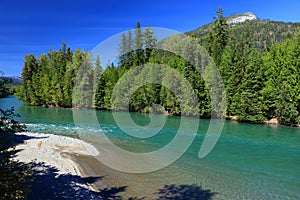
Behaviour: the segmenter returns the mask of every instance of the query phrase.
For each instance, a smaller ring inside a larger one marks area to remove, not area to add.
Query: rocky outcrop
[[[279,120],[277,118],[273,118],[265,122],[267,124],[274,124],[278,125],[279,124]]]
[[[230,25],[234,25],[245,22],[245,21],[250,20],[257,20],[257,18],[254,13],[250,12],[246,12],[246,13],[238,15],[235,15],[231,17],[227,20],[227,23]]]

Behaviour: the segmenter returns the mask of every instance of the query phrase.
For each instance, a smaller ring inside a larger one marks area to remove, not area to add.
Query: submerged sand
[[[129,199],[135,197],[139,197],[136,199],[153,199],[154,192],[156,188],[157,183],[152,187],[149,185],[152,180],[145,180],[145,176],[138,174],[130,174],[121,172],[110,168],[102,164],[96,157],[100,155],[96,147],[89,143],[79,139],[63,136],[50,134],[24,132],[15,134],[22,138],[23,142],[16,146],[17,153],[15,159],[25,163],[42,163],[42,165],[37,165],[38,174],[43,173],[55,167],[55,171],[49,180],[49,175],[38,177],[38,183],[34,184],[33,192],[39,193],[42,190],[47,190],[51,188],[59,188],[59,190],[67,190],[68,192],[55,191],[51,192],[43,191],[46,195],[40,196],[35,195],[30,199],[43,198],[48,197],[54,194],[57,198],[68,193],[69,196],[63,198],[68,198],[74,195],[69,192],[71,188],[60,189],[70,183],[76,192],[75,196],[81,199]],[[78,178],[96,180],[98,181],[83,181],[73,180]],[[145,189],[141,184],[148,181],[148,185]],[[55,183],[62,181],[66,183]],[[87,194],[88,190],[92,192]],[[139,186],[137,190],[135,186]]]
[[[17,133],[17,136],[23,137],[23,143],[17,145],[16,150],[20,150],[17,154],[16,159],[22,162],[29,163],[34,160],[37,163],[44,163],[38,166],[37,180],[34,186],[34,194],[30,199],[52,199],[54,194],[56,198],[72,199],[166,199],[171,196],[182,197],[180,199],[190,199],[190,197],[206,195],[211,196],[215,195],[194,185],[188,185],[188,181],[182,179],[182,173],[173,174],[177,170],[173,166],[169,166],[161,170],[151,173],[139,174],[120,172],[102,164],[97,158],[104,155],[101,148],[89,140],[85,141],[68,137],[49,134],[33,133],[26,132],[24,133]],[[181,185],[173,181],[174,177],[179,180]],[[167,176],[167,174],[172,174],[173,178]],[[49,175],[49,165],[51,170]],[[42,196],[38,194],[44,192]]]

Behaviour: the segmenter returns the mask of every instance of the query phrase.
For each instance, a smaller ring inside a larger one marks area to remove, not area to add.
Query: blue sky
[[[247,0],[186,0],[182,1],[176,0],[154,0],[148,1],[138,0],[124,1],[109,0],[105,1],[99,0],[44,0],[35,1],[33,0],[2,0],[0,4],[0,71],[4,72],[6,76],[20,75],[23,67],[23,59],[26,54],[32,53],[37,56],[42,53],[46,53],[49,49],[60,49],[62,41],[66,41],[67,45],[73,49],[78,48],[86,51],[91,50],[98,44],[109,37],[135,27],[136,21],[140,21],[142,26],[151,26],[172,29],[181,32],[192,30],[212,21],[212,17],[215,15],[216,9],[220,6],[223,8],[225,17],[233,14],[246,12],[250,11],[255,13],[258,18],[263,19],[270,19],[280,21],[300,22],[300,0],[279,1]]]

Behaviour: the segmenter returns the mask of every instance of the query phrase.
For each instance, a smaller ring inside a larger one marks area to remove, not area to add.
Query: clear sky
[[[91,50],[102,41],[115,34],[134,28],[137,21],[140,21],[142,26],[151,26],[172,29],[181,32],[192,30],[210,22],[215,14],[218,7],[222,7],[225,16],[252,11],[259,19],[270,19],[280,21],[300,22],[300,0],[231,0],[186,0],[182,1],[176,0],[153,0],[149,1],[139,0],[124,1],[109,0],[23,0],[1,0],[0,7],[0,71],[4,72],[6,76],[20,76],[23,65],[23,59],[26,54],[32,53],[37,56],[42,53],[46,53],[50,49],[59,49],[64,40],[72,49],[79,48],[86,51]]]

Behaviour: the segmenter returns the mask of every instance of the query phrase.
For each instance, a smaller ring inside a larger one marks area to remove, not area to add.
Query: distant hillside
[[[22,84],[22,80],[21,77],[15,76],[11,77],[1,77],[1,78],[4,82],[6,85],[13,86],[20,85]]]
[[[300,23],[291,23],[281,22],[269,20],[261,20],[256,17],[253,13],[250,12],[246,13],[237,15],[233,15],[227,18],[227,22],[229,25],[229,32],[234,35],[238,40],[242,40],[246,37],[251,37],[251,40],[255,43],[256,47],[262,51],[265,48],[269,47],[273,44],[280,43],[284,42],[287,37],[292,37],[297,29],[300,28]],[[195,30],[185,33],[187,34],[201,39],[202,43],[205,44],[207,35],[210,30],[211,30],[213,23],[210,23]]]

